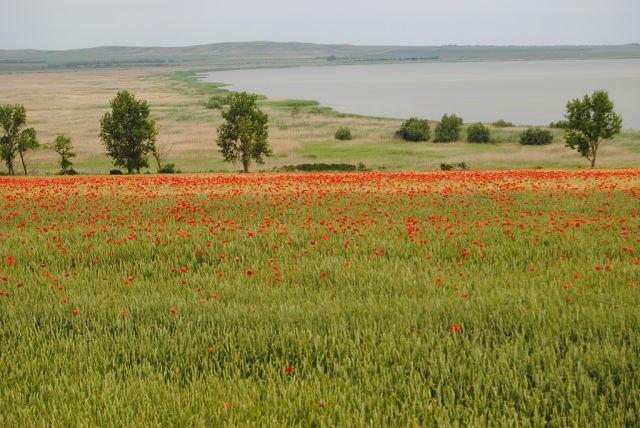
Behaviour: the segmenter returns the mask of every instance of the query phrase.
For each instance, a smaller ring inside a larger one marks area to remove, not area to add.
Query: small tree
[[[135,170],[138,174],[141,168],[148,167],[147,156],[155,150],[155,141],[157,136],[156,123],[150,116],[150,110],[146,101],[136,99],[134,95],[126,91],[121,91],[109,102],[113,112],[106,113],[101,120],[101,131],[99,135],[104,144],[108,154],[113,160],[115,166],[125,167],[130,174]]]
[[[268,116],[257,107],[257,96],[253,94],[243,93],[233,93],[228,97],[229,106],[223,110],[222,115],[226,122],[218,128],[217,144],[226,162],[234,162],[241,160],[244,173],[248,173],[252,159],[259,163],[265,162],[263,156],[271,156],[272,152],[268,144]]]
[[[335,135],[335,139],[340,140],[350,140],[352,139],[352,135],[350,129],[346,127],[341,127],[336,131]]]
[[[467,130],[467,141],[471,143],[488,143],[490,140],[490,130],[486,126],[481,123],[475,123],[477,124],[470,125]]]
[[[4,105],[0,107],[0,126],[2,126],[3,134],[0,138],[0,155],[7,166],[8,172],[11,176],[15,174],[14,164],[16,155],[20,156],[21,161],[25,175],[27,174],[27,169],[25,159],[25,153],[29,150],[35,149],[39,147],[36,132],[34,128],[24,128],[27,119],[26,110],[23,105]]]
[[[434,142],[450,142],[457,141],[460,136],[460,131],[463,123],[463,119],[453,114],[449,117],[446,113],[438,124],[435,129]]]
[[[54,141],[53,147],[56,152],[60,157],[61,174],[75,173],[72,167],[72,163],[70,159],[76,156],[76,154],[73,150],[72,140],[67,136],[63,134],[59,134]]]
[[[550,131],[538,128],[528,128],[519,135],[519,141],[521,145],[546,145],[551,144],[553,140],[553,136]]]
[[[160,174],[164,168],[163,164],[166,160],[171,152],[171,147],[163,143],[155,143],[153,149],[151,153],[156,162],[157,166],[157,170]]]
[[[591,96],[585,95],[583,99],[574,99],[568,103],[566,116],[567,122],[565,136],[566,146],[577,151],[591,163],[591,168],[595,166],[597,154],[601,141],[611,139],[620,133],[623,119],[614,111],[614,104],[610,101],[607,91],[594,91]]]
[[[402,138],[407,141],[411,141],[415,142],[422,141],[428,141],[430,138],[430,127],[427,119],[420,119],[413,117],[403,122],[403,123],[398,131],[396,131],[396,135]]]

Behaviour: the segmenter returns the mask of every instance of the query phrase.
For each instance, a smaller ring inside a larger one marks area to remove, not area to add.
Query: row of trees
[[[126,169],[128,173],[140,173],[141,169],[149,166],[149,156],[156,160],[158,172],[174,172],[174,164],[163,165],[170,151],[164,146],[157,143],[157,129],[155,120],[150,116],[150,108],[146,101],[138,99],[128,91],[120,91],[110,102],[111,111],[104,114],[101,119],[99,136],[115,166]],[[244,172],[248,172],[252,161],[263,163],[264,157],[272,154],[268,141],[268,116],[257,107],[257,95],[243,93],[231,93],[226,101],[228,108],[223,111],[222,115],[226,122],[218,128],[217,144],[225,160],[232,162],[241,161]],[[4,132],[0,139],[0,153],[10,175],[15,175],[15,158],[20,157],[25,176],[27,172],[25,153],[43,147],[38,141],[35,129],[26,127],[27,119],[26,109],[21,105],[0,105],[0,123]],[[61,174],[74,174],[71,159],[76,156],[71,139],[63,134],[59,134],[51,145],[43,146],[54,149],[58,153],[60,160]]]
[[[141,169],[149,166],[148,161],[149,156],[155,158],[159,172],[171,172],[174,164],[162,165],[169,153],[165,147],[157,144],[157,130],[155,120],[151,118],[148,103],[138,99],[128,91],[120,91],[110,102],[111,111],[104,114],[100,122],[101,128],[99,136],[115,166],[125,168],[128,173],[140,173]],[[230,94],[225,101],[227,107],[221,112],[225,122],[217,130],[217,144],[226,162],[241,162],[244,173],[249,172],[251,162],[264,163],[264,157],[271,156],[272,152],[268,142],[268,116],[258,108],[256,95],[244,92]],[[570,101],[567,105],[565,128],[565,145],[576,150],[595,167],[598,149],[603,141],[613,138],[621,131],[622,119],[615,111],[606,91],[597,91],[590,95]],[[27,115],[23,105],[0,105],[0,124],[4,133],[0,138],[0,155],[11,175],[15,174],[15,160],[19,156],[25,175],[27,171],[25,153],[40,147],[35,129],[26,127]],[[434,142],[459,141],[463,123],[462,117],[445,114],[435,128]],[[414,117],[404,122],[397,132],[398,136],[409,141],[426,141],[431,139],[429,121]],[[71,159],[76,156],[71,140],[61,133],[50,146],[60,155],[61,174],[74,174]],[[520,144],[549,144],[553,137],[549,131],[531,127],[520,135]],[[477,123],[467,127],[467,141],[475,143],[486,143],[490,141],[490,131],[484,124]],[[346,140],[352,138],[348,128],[340,128],[336,134],[336,138]]]
[[[76,156],[71,141],[65,134],[59,134],[51,145],[43,145],[39,142],[36,130],[31,127],[26,127],[27,117],[26,108],[22,105],[4,105],[0,107],[0,124],[4,134],[0,137],[0,155],[5,164],[10,175],[14,175],[16,158],[19,157],[25,175],[28,174],[26,159],[27,152],[44,147],[51,148],[60,156],[61,174],[70,174],[74,173],[70,159]]]
[[[140,169],[148,166],[148,157],[152,156],[156,161],[159,172],[173,170],[173,164],[162,165],[169,152],[165,147],[157,144],[157,134],[156,122],[150,116],[150,110],[146,101],[136,99],[134,95],[126,91],[120,91],[110,103],[111,111],[102,116],[100,137],[104,144],[108,154],[113,160],[115,166],[126,168],[128,173],[140,173]],[[268,116],[257,107],[257,95],[243,93],[231,93],[225,101],[228,106],[221,114],[225,121],[218,129],[217,144],[225,160],[231,162],[241,161],[244,173],[248,173],[252,160],[262,164],[265,156],[271,156],[272,152],[268,144]]]
[[[596,91],[591,95],[586,95],[581,99],[575,99],[569,102],[566,107],[566,120],[562,122],[562,126],[565,130],[565,140],[566,146],[577,151],[590,162],[592,167],[595,166],[598,150],[602,142],[613,138],[621,132],[622,119],[614,110],[614,106],[606,91]],[[450,115],[445,114],[435,128],[434,142],[450,142],[459,140],[463,123],[462,119],[454,114]],[[425,119],[419,119],[414,117],[404,121],[396,135],[408,141],[427,141],[431,138],[429,122]],[[519,142],[524,145],[539,145],[550,144],[554,138],[550,131],[537,128],[530,128],[520,133]],[[467,141],[474,143],[487,143],[491,140],[490,129],[481,123],[471,124],[467,129]],[[497,127],[513,126],[513,124],[503,121],[499,121],[493,124]]]

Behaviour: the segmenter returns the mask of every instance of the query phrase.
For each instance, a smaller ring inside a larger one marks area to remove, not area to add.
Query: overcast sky
[[[0,49],[26,48],[59,49],[112,45],[145,46],[176,46],[231,41],[249,41],[258,40],[330,43],[418,45],[469,44],[509,45],[592,44],[615,44],[640,42],[640,0],[316,0],[0,0]]]

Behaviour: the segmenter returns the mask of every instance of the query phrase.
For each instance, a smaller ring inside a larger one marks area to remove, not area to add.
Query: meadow
[[[0,425],[5,426],[134,425],[401,426],[412,425],[637,426],[640,421],[640,291],[640,170],[490,171],[412,173],[200,175],[119,177],[0,177],[0,338]]]
[[[223,162],[215,144],[216,129],[222,122],[220,111],[207,109],[206,105],[210,96],[224,94],[224,87],[199,83],[193,73],[172,68],[51,72],[45,73],[0,74],[0,103],[21,103],[27,108],[29,122],[38,132],[41,143],[51,144],[58,133],[65,133],[72,138],[78,157],[74,159],[74,168],[82,174],[107,174],[113,167],[98,136],[100,117],[109,110],[109,101],[122,88],[149,102],[153,116],[158,122],[158,144],[170,148],[169,160],[184,172],[211,172],[238,171],[241,167]],[[443,163],[465,163],[472,169],[555,168],[576,168],[589,166],[577,153],[564,147],[561,130],[552,130],[555,137],[553,144],[542,147],[520,146],[517,136],[525,127],[498,128],[490,125],[494,142],[490,144],[469,144],[463,141],[444,144],[403,142],[393,135],[401,124],[400,120],[341,114],[308,100],[262,99],[259,106],[270,116],[270,143],[275,155],[253,170],[266,170],[304,163],[363,163],[372,170],[407,171],[436,170]],[[640,160],[640,131],[628,129],[612,141],[604,144],[598,155],[598,165],[602,167],[638,167]],[[28,163],[31,175],[54,174],[59,171],[57,155],[51,150],[44,149],[28,154]],[[342,125],[351,128],[354,139],[350,141],[335,141],[334,134]],[[152,161],[150,172],[156,172]],[[433,121],[440,118],[428,117]]]

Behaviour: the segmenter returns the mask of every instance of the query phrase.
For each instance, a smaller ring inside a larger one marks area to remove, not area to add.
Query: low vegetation
[[[467,129],[467,141],[470,143],[489,143],[491,138],[491,134],[488,127],[481,123],[476,123],[471,125]]]
[[[397,136],[407,141],[416,142],[422,142],[430,140],[430,126],[428,120],[424,119],[420,119],[413,117],[403,122],[400,128],[396,133]]]
[[[545,145],[553,143],[553,135],[550,131],[538,128],[528,128],[520,134],[519,142],[523,145]]]
[[[463,119],[459,117],[454,114],[450,115],[445,114],[437,125],[435,129],[434,136],[434,142],[451,142],[456,141],[460,139],[460,134],[462,127],[463,123]]]
[[[511,122],[505,121],[504,119],[500,119],[492,123],[493,126],[498,128],[502,128],[515,127],[515,125]]]
[[[341,127],[336,131],[335,135],[335,139],[344,141],[347,140],[351,140],[352,138],[351,130],[349,128],[345,127]]]

